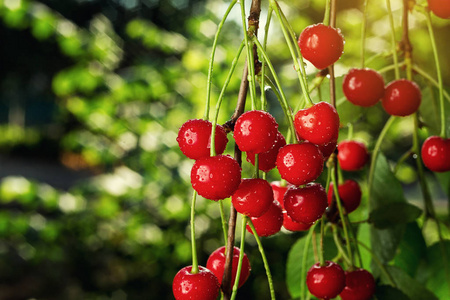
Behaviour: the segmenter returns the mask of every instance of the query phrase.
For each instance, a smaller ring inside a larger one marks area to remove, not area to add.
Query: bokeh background
[[[189,174],[193,162],[183,157],[176,144],[177,130],[185,120],[203,117],[208,66],[214,34],[229,2],[219,0],[0,0],[0,299],[172,299],[171,282],[176,272],[190,263],[189,216],[191,193]],[[351,67],[360,67],[361,0],[338,1],[337,25],[346,38],[345,53],[336,65],[337,81]],[[384,6],[372,2],[369,9],[366,58],[368,67],[381,69],[391,64],[389,24]],[[214,66],[212,100],[214,104],[243,36],[238,5],[233,9],[220,37]],[[200,197],[197,206],[196,229],[200,264],[205,265],[208,254],[223,244],[218,204]],[[294,108],[299,103],[301,94],[288,49],[275,19],[268,35],[268,51],[281,78],[290,103]],[[274,277],[277,294],[280,299],[290,299],[285,284],[285,267],[288,250],[302,233],[282,232],[263,241]],[[306,1],[279,1],[296,32],[323,19],[324,0]],[[252,275],[237,295],[239,299],[267,299],[268,291],[264,269],[253,239],[249,235],[246,250],[252,264]],[[355,135],[371,148],[387,117],[379,105],[344,118],[353,123]],[[411,15],[411,38],[414,49],[414,62],[435,78],[435,70],[424,19],[418,12]],[[412,124],[407,119],[396,122],[382,148],[388,158],[394,161],[410,148]],[[450,22],[433,18],[446,88],[450,86]],[[218,122],[227,122],[235,106],[243,62],[243,57],[227,91]],[[397,173],[410,200],[420,200],[413,161],[407,161]],[[269,108],[283,129],[287,126],[276,99],[269,91]],[[437,107],[427,105],[423,110],[432,129],[438,131]],[[427,98],[436,100],[436,92],[424,78],[416,78]],[[444,199],[444,192],[429,173],[436,200]],[[392,0],[396,26],[400,25],[401,1]],[[268,1],[263,1],[261,29],[265,23]],[[316,70],[308,64],[310,79],[314,78]],[[383,74],[387,83],[394,76],[390,71]],[[279,178],[275,170],[268,174],[269,180]],[[444,202],[436,201],[441,210],[447,209]],[[365,217],[362,209],[355,219]],[[396,38],[402,35],[399,27]],[[327,97],[324,85],[322,96]]]

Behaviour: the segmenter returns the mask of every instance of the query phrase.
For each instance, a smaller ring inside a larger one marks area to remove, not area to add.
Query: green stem
[[[252,109],[256,109],[256,95],[255,74],[254,60],[253,49],[253,40],[256,39],[255,32],[255,28],[249,26],[247,31],[247,26],[245,10],[245,1],[239,1],[241,8],[241,16],[244,33],[244,37],[245,45],[247,53],[247,62],[249,71],[248,76],[250,95],[252,105]]]
[[[364,68],[365,66],[365,45],[367,26],[367,12],[368,0],[365,0],[363,6],[364,6],[363,13],[363,20],[361,30],[361,50],[360,48],[361,54],[361,68]]]
[[[224,24],[231,10],[234,6],[236,4],[237,0],[232,0],[221,21],[219,24],[217,32],[216,32],[212,48],[211,56],[209,62],[208,75],[207,80],[206,101],[205,111],[203,119],[207,120],[209,119],[210,101],[211,88],[212,80],[212,76],[213,66],[216,48],[217,48],[218,38],[222,30]]]
[[[442,76],[441,71],[439,58],[436,44],[435,37],[430,14],[429,10],[425,10],[425,14],[427,22],[427,25],[429,33],[431,45],[433,52],[435,62],[439,88],[439,94],[441,118],[441,130],[440,135],[442,138],[446,138],[445,121],[444,97],[443,92],[444,92]]]
[[[325,9],[324,17],[323,22],[324,25],[329,26],[330,24],[330,20],[331,4],[331,0],[327,0],[327,1]]]
[[[391,31],[391,41],[392,51],[395,69],[395,78],[398,79],[400,78],[400,73],[398,63],[398,59],[396,45],[395,31],[395,27],[393,17],[390,1],[391,0],[386,0],[386,4],[388,12],[389,19]]]
[[[211,135],[211,142],[210,153],[211,157],[216,155],[215,146],[215,131],[221,104],[224,97],[225,91],[228,86],[236,67],[244,46],[244,42],[242,42],[238,50],[236,55],[231,64],[231,66],[228,74],[218,98],[216,105],[214,117],[212,122]]]
[[[367,246],[361,242],[357,240],[356,242],[365,249],[369,252],[372,258],[378,266],[382,272],[390,282],[393,287],[397,288],[397,285],[392,277],[385,267],[378,258],[372,250]]]
[[[262,87],[261,96],[261,106],[262,110],[266,110],[267,106],[267,101],[265,91],[265,79],[264,81],[266,69],[266,65],[264,57],[261,60],[262,65],[260,75],[261,73],[261,81],[260,86]],[[264,51],[266,50],[267,46],[268,34],[271,21],[272,13],[273,13],[273,9],[269,6],[265,28],[264,34],[263,47]]]
[[[398,161],[394,168],[393,173],[395,174],[397,173],[399,168],[404,162],[405,161],[413,154],[413,150],[411,149],[408,150],[408,151],[404,153]]]
[[[353,254],[352,251],[349,236],[347,227],[346,220],[344,217],[344,208],[341,201],[340,196],[338,192],[338,183],[335,172],[332,169],[331,174],[331,176],[333,184],[333,193],[334,193],[338,209],[340,218],[341,220],[344,233],[344,236],[346,241],[347,253],[352,265],[354,264]],[[336,166],[332,167],[336,169]]]
[[[319,260],[320,266],[325,266],[324,251],[324,234],[325,220],[324,215],[322,215],[320,223],[321,223],[320,230],[320,237],[319,256]]]
[[[333,236],[333,238],[338,249],[339,254],[343,257],[346,263],[351,266],[352,265],[352,261],[349,258],[345,251],[341,241],[337,233],[337,228],[334,226],[332,226]]]
[[[220,213],[221,217],[222,228],[224,237],[224,245],[226,245],[227,241],[228,234],[227,225],[228,225],[227,220],[225,216],[224,208],[223,204],[223,200],[219,200]]]
[[[263,49],[262,45],[259,42],[255,37],[254,40],[256,46],[257,46],[258,50],[260,50],[271,72],[277,86],[280,93],[281,99],[282,100],[280,103],[284,110],[289,123],[289,126],[292,132],[295,134],[295,131],[293,117],[291,112],[290,111],[288,103],[285,95],[283,89],[282,91],[281,85],[279,79],[271,62],[271,61]]]
[[[283,34],[284,36],[294,63],[295,69],[298,76],[302,91],[307,101],[312,107],[313,103],[308,92],[308,89],[305,77],[302,73],[302,69],[299,64],[292,41],[290,40],[290,36],[286,27],[285,22],[283,22],[282,12],[275,0],[270,0],[270,5],[275,12],[279,20]],[[295,46],[296,44],[298,49],[298,46],[295,41]],[[302,64],[303,67],[303,61]]]
[[[348,140],[352,140],[353,136],[353,125],[352,123],[348,123],[348,131],[347,138]]]
[[[301,274],[301,284],[300,291],[301,299],[305,299],[306,297],[306,268],[307,268],[306,264],[308,253],[308,251],[314,230],[317,223],[316,223],[312,225],[312,226],[309,230],[308,234],[306,237],[305,243],[303,251],[302,263]]]
[[[275,299],[275,293],[273,283],[273,281],[269,266],[261,241],[251,220],[252,219],[248,219],[248,224],[250,227],[252,231],[258,246],[259,251],[260,251],[263,262],[265,268],[269,286],[270,291],[271,299]]]
[[[429,74],[425,71],[419,67],[415,65],[413,65],[412,68],[413,70],[426,79],[432,84],[436,87],[439,88],[439,83]],[[450,95],[444,90],[443,89],[443,94],[446,99],[450,102]]]
[[[241,238],[240,245],[240,253],[239,257],[237,270],[234,284],[232,290],[231,300],[234,300],[237,294],[238,287],[239,285],[239,281],[241,273],[243,260],[245,254],[244,249],[245,245],[246,225],[247,225],[248,217],[243,215],[242,218]]]
[[[345,215],[345,221],[346,221],[348,225],[350,230],[349,230],[351,237],[353,240],[357,240],[356,234],[352,224],[349,219],[348,215]],[[356,253],[358,257],[359,266],[362,268],[363,268],[363,263],[361,255],[359,248],[360,247],[356,244],[354,244],[356,252]]]
[[[197,255],[196,247],[195,230],[195,205],[197,193],[195,190],[193,193],[191,207],[191,218],[190,222],[191,232],[191,237],[192,257],[192,265],[191,274],[197,274],[199,271]]]
[[[380,133],[372,153],[370,169],[369,168],[368,185],[368,203],[369,207],[370,207],[373,182],[374,178],[375,166],[378,155],[379,154],[382,142],[391,125],[392,125],[396,118],[392,115],[385,124],[381,132]]]

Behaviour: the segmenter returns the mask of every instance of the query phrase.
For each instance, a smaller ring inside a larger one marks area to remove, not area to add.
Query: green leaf
[[[391,286],[387,285],[381,285],[376,287],[375,294],[376,298],[382,300],[408,300],[411,299],[407,296],[400,290]]]
[[[288,255],[286,270],[286,279],[288,290],[292,297],[292,298],[301,297],[301,283],[302,273],[307,271],[312,265],[316,263],[314,256],[313,241],[310,242],[307,254],[306,262],[305,266],[305,270],[302,269],[303,255],[306,241],[306,236],[297,241],[291,248]],[[337,249],[332,238],[330,237],[324,237],[324,257],[327,261],[335,257],[337,253]]]
[[[421,118],[425,124],[429,131],[430,135],[439,135],[441,129],[441,125],[439,97],[439,93],[437,88],[428,86],[422,89],[422,101],[420,106],[419,111]],[[448,101],[444,101],[444,111],[450,111],[450,104]],[[450,115],[446,113],[446,124],[449,124],[450,120]]]
[[[418,268],[423,257],[425,256],[427,247],[421,230],[416,222],[407,224],[405,233],[401,242],[398,249],[398,252],[395,258],[395,265],[406,271],[406,273],[412,277],[414,277],[417,272]]]
[[[442,173],[434,173],[442,189],[447,195],[450,199],[450,172],[446,172]]]
[[[376,228],[383,229],[396,226],[396,225],[409,223],[413,221],[418,218],[422,214],[422,210],[415,206],[411,204],[404,202],[394,202],[377,208],[377,209],[371,211],[369,215],[369,223],[372,223]]]
[[[382,153],[380,153],[376,161],[373,185],[370,200],[370,206],[373,211],[381,207],[395,203],[406,203],[401,185],[392,172],[386,159]],[[394,257],[403,235],[406,225],[404,224],[399,224],[385,229],[379,229],[374,226],[371,226],[371,243],[374,254],[379,258],[382,263],[389,263]],[[376,264],[372,263],[372,270],[374,271],[374,275],[377,276],[380,272],[379,268]]]
[[[408,296],[412,300],[430,300],[439,299],[433,293],[420,283],[416,280],[409,276],[406,272],[399,268],[394,266],[385,266],[388,272],[393,279],[398,289]],[[385,284],[389,284],[390,282],[386,277],[382,275],[381,278],[381,282]]]

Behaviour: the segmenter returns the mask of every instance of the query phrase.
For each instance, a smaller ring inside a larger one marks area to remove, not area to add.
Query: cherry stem
[[[409,7],[409,0],[403,0],[403,6],[402,29],[402,33],[401,48],[404,52],[404,58],[406,66],[406,76],[408,80],[412,80],[412,46],[410,42],[409,35],[409,23],[408,19],[409,13],[408,11]]]
[[[392,11],[391,7],[390,0],[386,0],[386,4],[388,12],[389,19],[391,31],[391,41],[392,51],[395,69],[395,77],[396,79],[400,79],[400,73],[399,69],[397,51],[395,33],[395,28]]]
[[[325,5],[325,10],[323,22],[324,25],[329,26],[330,22],[330,18],[331,4],[331,0],[327,0],[326,7]]]
[[[378,157],[380,150],[382,142],[389,129],[393,123],[396,119],[395,116],[391,116],[387,121],[379,135],[372,153],[371,162],[369,171],[368,182],[368,200],[367,202],[369,207],[369,211],[370,211],[370,207],[372,191],[373,182],[374,178],[376,161]]]
[[[439,96],[440,106],[441,128],[440,136],[445,139],[446,138],[445,121],[444,95],[443,81],[441,71],[439,58],[436,44],[434,32],[431,20],[431,16],[429,10],[425,8],[424,13],[425,15],[430,38],[431,45],[433,52],[435,62],[436,66],[436,72],[438,80]]]
[[[275,12],[279,20],[283,34],[291,54],[294,64],[299,80],[302,91],[309,105],[311,106],[314,104],[308,92],[308,89],[306,77],[306,72],[305,72],[303,59],[299,50],[299,47],[295,38],[295,34],[294,34],[292,29],[287,21],[278,4],[275,0],[270,0],[270,5]],[[297,53],[300,58],[300,64],[299,64],[294,46],[291,44],[295,43],[295,48],[297,49]],[[294,39],[292,42],[292,38]]]
[[[347,265],[351,266],[352,265],[352,261],[349,258],[344,249],[344,247],[340,238],[338,235],[338,231],[336,227],[336,226],[333,225],[332,228],[333,234],[333,238],[338,249],[339,254],[343,257]]]
[[[261,106],[262,110],[266,110],[267,104],[267,102],[265,90],[265,78],[266,66],[265,59],[263,56],[261,59],[262,66],[261,64],[261,70],[260,74],[261,78],[260,85],[263,89],[261,93]],[[268,10],[266,23],[264,33],[263,47],[264,51],[265,52],[267,44],[269,28],[270,26],[273,9],[269,6]]]
[[[412,67],[414,71],[426,79],[433,85],[438,88],[439,88],[439,84],[432,76],[422,69],[415,65],[412,66]],[[444,90],[443,89],[443,93],[445,100],[446,98],[449,103],[450,101],[450,95]]]
[[[349,123],[347,124],[348,128],[347,139],[350,140],[352,140],[353,136],[353,124],[351,123]]]
[[[212,82],[212,74],[214,61],[215,53],[217,47],[218,41],[219,36],[222,30],[224,24],[231,10],[237,2],[237,0],[232,0],[220,23],[219,24],[218,29],[216,32],[212,48],[211,56],[209,62],[208,75],[207,79],[206,102],[204,117],[205,121],[209,119],[210,101],[211,88]]]
[[[396,174],[401,165],[410,157],[413,155],[413,149],[411,148],[403,154],[397,162],[394,168],[393,173]]]
[[[216,155],[215,144],[215,131],[221,104],[225,94],[226,89],[230,83],[231,79],[236,67],[240,56],[244,47],[244,42],[242,42],[238,50],[236,55],[231,64],[231,66],[228,74],[218,98],[216,105],[215,114],[212,122],[211,135],[210,141],[211,145],[210,149],[210,153],[211,157]]]
[[[367,26],[367,12],[368,0],[365,0],[363,6],[363,18],[361,30],[361,67],[364,68],[365,66],[365,45]]]
[[[242,215],[242,222],[241,235],[240,248],[240,252],[237,269],[235,280],[232,290],[231,300],[234,300],[237,294],[242,267],[243,260],[245,252],[244,251],[245,243],[246,227],[248,219],[248,217]]]
[[[336,108],[336,94],[335,81],[334,68],[334,64],[333,64],[328,67],[328,69],[330,77],[329,85],[330,97],[330,102],[332,106]],[[335,0],[330,0],[332,1],[328,3],[327,7],[330,6],[330,12],[331,10],[330,17],[330,26],[334,28],[336,23],[336,4]]]
[[[301,273],[301,284],[300,291],[301,299],[305,299],[306,297],[306,274],[307,268],[306,264],[308,253],[308,251],[314,230],[317,223],[316,223],[311,226],[311,227],[306,238],[303,250],[302,264]]]
[[[320,237],[319,256],[319,260],[320,266],[325,266],[324,251],[324,235],[325,219],[323,214],[320,221],[321,224],[320,229]]]
[[[275,296],[275,291],[273,285],[273,281],[268,262],[265,254],[264,249],[259,236],[251,220],[252,219],[248,219],[248,224],[252,231],[258,246],[263,262],[266,272],[266,274],[268,281],[270,291],[271,299],[276,299]]]
[[[224,235],[224,243],[226,246],[227,242],[227,238],[228,234],[227,229],[227,221],[225,215],[224,209],[223,200],[220,200],[219,203],[221,219],[223,235]]]
[[[295,132],[294,123],[292,114],[289,107],[285,94],[281,87],[280,81],[271,62],[271,61],[267,55],[263,50],[263,47],[256,38],[253,39],[255,44],[260,51],[266,62],[271,72],[277,86],[281,99],[280,104],[282,107],[286,117],[288,120],[290,129],[294,134]],[[272,90],[276,90],[274,86],[272,84]],[[297,142],[295,138],[293,142]],[[268,82],[270,85],[270,79]]]
[[[190,222],[191,236],[192,258],[192,265],[191,274],[195,274],[199,273],[198,261],[197,256],[196,246],[195,231],[195,206],[197,193],[195,190],[193,193],[191,205],[191,218]]]

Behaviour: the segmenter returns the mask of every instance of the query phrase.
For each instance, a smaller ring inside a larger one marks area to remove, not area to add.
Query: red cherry
[[[185,122],[178,131],[177,141],[183,154],[192,159],[197,159],[210,156],[211,138],[210,140],[211,134],[212,124],[210,121],[199,119],[192,119]],[[226,133],[224,129],[221,125],[216,125],[215,138],[215,149],[217,154],[222,154],[224,151],[228,141]]]
[[[450,171],[450,138],[444,139],[437,136],[431,136],[426,139],[422,146],[421,156],[424,164],[429,169],[434,172],[445,172]]]
[[[343,52],[344,44],[344,39],[339,29],[319,23],[320,24],[311,25],[305,28],[299,36],[298,43],[302,54],[304,58],[312,63],[317,69],[324,69],[333,64],[339,59]]]
[[[363,269],[359,269],[352,271],[345,271],[345,287],[340,294],[341,300],[370,300],[375,292],[375,282],[374,278],[371,273]]]
[[[339,143],[338,146],[338,155],[337,155],[340,167],[344,170],[349,171],[354,171],[359,170],[364,167],[368,160],[369,156],[366,146],[362,143],[357,141],[350,141],[346,140]]]
[[[281,133],[277,131],[277,137],[274,143],[274,146],[269,150],[265,152],[259,154],[258,158],[259,160],[258,164],[259,166],[259,170],[266,172],[270,171],[272,169],[276,166],[276,159],[278,152],[280,148],[286,145],[286,143],[285,139]],[[255,153],[251,152],[247,152],[247,161],[254,165],[255,165]]]
[[[174,296],[176,300],[215,300],[219,294],[219,290],[220,286],[218,280],[215,275],[211,271],[206,268],[199,266],[199,272],[195,274],[191,273],[192,266],[188,266],[183,268],[175,275],[172,286]]]
[[[385,91],[384,97],[382,99],[382,105],[384,109],[388,114],[396,116],[407,116],[417,111],[420,105],[421,101],[421,92],[419,86],[415,82],[404,79],[400,79],[391,82],[386,86]]]
[[[272,115],[264,111],[253,110],[244,113],[236,121],[234,129],[234,139],[240,150],[245,152],[262,153],[267,151],[272,148],[277,137],[278,125]]]
[[[287,190],[284,197],[284,204],[287,214],[291,217],[293,221],[309,224],[314,222],[322,216],[327,207],[327,195],[325,189],[319,183],[311,183],[302,188],[293,187]]]
[[[280,181],[274,181],[270,183],[270,184],[272,188],[274,197],[274,200],[278,201],[284,211],[284,205],[283,198],[285,193],[290,186],[293,186],[290,184],[286,184],[286,183],[282,186]]]
[[[292,144],[282,147],[279,151],[276,164],[281,177],[293,185],[302,185],[317,179],[323,170],[323,164],[324,160],[322,154],[316,145],[308,142],[305,142],[300,144]]]
[[[236,190],[232,196],[232,202],[237,212],[250,217],[258,217],[265,213],[269,208],[274,199],[273,198],[273,193],[272,189],[270,185],[267,181],[263,179],[256,178],[254,179],[243,179],[237,190]]]
[[[361,194],[362,196],[361,190],[359,185],[356,181],[349,179],[351,180],[347,180],[342,184],[338,184],[338,191],[341,202],[345,208],[346,212],[350,213],[357,209],[360,204],[361,200]],[[334,197],[333,183],[330,184],[327,197],[328,205],[330,205]]]
[[[319,150],[320,150],[324,157],[324,160],[327,160],[336,149],[337,145],[337,142],[335,141],[329,143],[321,145],[318,145]]]
[[[284,211],[283,214],[283,227],[288,230],[291,231],[305,231],[309,229],[312,225],[313,223],[308,224],[296,222],[292,220],[291,216],[290,218],[286,211]]]
[[[360,69],[352,68],[344,78],[343,83],[343,91],[347,99],[352,103],[359,106],[366,107],[372,106],[376,104],[383,96],[385,91],[384,87],[385,85],[383,77],[379,73],[374,70],[366,68]]]
[[[445,19],[449,19],[450,17],[450,1],[446,0],[427,0],[428,4],[428,8],[438,17]]]
[[[330,104],[326,102],[320,102],[310,107],[300,110],[296,113],[294,121],[295,129],[300,139],[306,140],[314,144],[319,145],[337,141],[339,129],[339,116],[335,108]]]
[[[279,232],[282,226],[283,222],[283,217],[282,210],[280,205],[277,201],[273,201],[271,205],[267,211],[263,215],[259,217],[252,217],[251,220],[255,228],[258,235],[261,236],[268,236],[273,235]],[[247,224],[247,230],[253,234],[251,228]]]
[[[191,172],[191,183],[193,187],[198,193],[200,195],[211,200],[218,200],[230,197],[239,186],[241,179],[241,169],[237,161],[229,155],[217,155],[219,156],[201,158],[196,161],[193,166]]]
[[[222,282],[226,258],[225,253],[226,249],[224,245],[214,251],[209,257],[207,261],[207,268],[213,272],[217,278],[220,285]],[[238,287],[240,288],[246,281],[250,274],[251,268],[249,260],[246,254],[244,253],[241,271]],[[233,250],[232,267],[232,281],[231,286],[233,286],[235,282],[238,265],[238,262],[240,253],[240,249],[235,246]]]
[[[345,274],[341,267],[337,264],[330,261],[326,261],[324,267],[317,263],[311,267],[307,273],[306,282],[308,288],[311,294],[315,296],[320,299],[329,299],[334,298],[344,289],[345,285]]]

